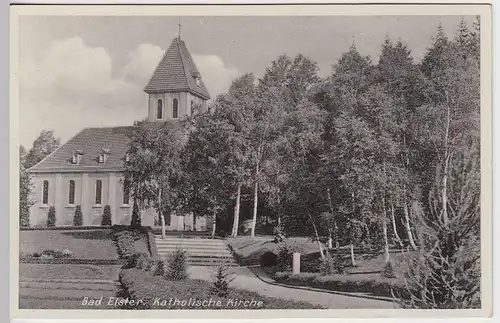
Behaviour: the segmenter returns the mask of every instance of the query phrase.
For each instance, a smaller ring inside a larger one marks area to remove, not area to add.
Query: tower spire
[[[180,19],[177,25],[178,25],[178,37],[180,40],[181,36],[181,27],[182,25],[180,23]]]

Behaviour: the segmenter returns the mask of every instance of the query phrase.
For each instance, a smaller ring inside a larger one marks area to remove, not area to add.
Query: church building
[[[131,126],[117,127],[86,128],[30,169],[33,187],[31,200],[35,203],[30,207],[30,226],[46,226],[49,208],[54,205],[56,213],[56,226],[72,226],[76,206],[81,205],[84,226],[100,226],[105,205],[110,205],[112,224],[130,224],[133,206],[130,189],[124,180],[124,163],[127,159],[127,153],[131,139],[126,135],[130,132]],[[179,119],[196,113],[197,109],[206,110],[210,97],[202,78],[183,40],[179,36],[174,39],[157,66],[144,90],[148,97],[147,106],[147,121],[154,122]],[[205,217],[198,217],[195,222],[191,213],[187,215],[171,215],[167,230],[188,231],[203,231],[211,229],[212,221]],[[142,225],[153,226],[159,222],[155,210],[141,210]]]

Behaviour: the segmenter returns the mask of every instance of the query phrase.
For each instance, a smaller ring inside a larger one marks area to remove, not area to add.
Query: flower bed
[[[376,296],[391,297],[393,292],[396,295],[404,295],[404,283],[399,280],[380,277],[369,277],[350,275],[333,275],[325,276],[315,273],[305,273],[293,274],[286,272],[277,272],[274,276],[276,282],[290,285],[301,286],[307,286],[335,291],[350,292],[356,292],[369,293]]]
[[[180,281],[170,281],[161,276],[154,276],[149,272],[133,268],[135,269],[123,269],[120,274],[120,281],[122,285],[121,296],[135,301],[134,305],[123,305],[123,309],[311,309],[320,307],[304,302],[298,302],[262,296],[256,293],[237,289],[230,289],[229,294],[225,297],[219,297],[211,294],[211,290],[213,286],[210,282],[188,279]]]
[[[69,259],[74,258],[74,253],[71,251],[67,249],[63,250],[64,251],[50,249],[46,249],[39,253],[38,252],[30,253],[21,253],[20,258],[20,260],[37,259]]]

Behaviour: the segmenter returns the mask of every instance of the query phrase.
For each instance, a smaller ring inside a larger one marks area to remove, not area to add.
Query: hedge
[[[403,295],[405,290],[404,283],[396,279],[380,278],[378,279],[366,277],[357,277],[353,275],[333,275],[325,276],[315,273],[306,273],[292,274],[288,272],[277,272],[274,276],[276,282],[290,285],[301,286],[307,286],[335,291],[350,292],[357,292],[370,293],[376,296],[392,297],[392,293],[399,295]]]
[[[219,297],[212,294],[211,291],[213,284],[206,281],[189,279],[182,281],[170,281],[161,276],[154,276],[149,272],[137,269],[124,269],[120,272],[119,279],[121,286],[120,296],[130,300],[134,300],[136,304],[130,305],[123,304],[122,309],[312,309],[321,307],[312,304],[267,297],[256,293],[247,291],[230,288],[229,294],[225,297]],[[252,306],[234,306],[234,300],[250,301],[255,300]],[[258,301],[263,302],[258,306]],[[207,302],[203,305],[201,301]],[[180,302],[186,302],[182,305]]]
[[[135,241],[142,239],[146,242],[151,256],[156,256],[157,254],[155,239],[152,228],[150,227],[134,227],[127,225],[114,225],[111,227],[112,233],[112,238],[115,242],[117,249],[117,251],[121,259],[126,259],[131,256],[136,252],[134,245]]]

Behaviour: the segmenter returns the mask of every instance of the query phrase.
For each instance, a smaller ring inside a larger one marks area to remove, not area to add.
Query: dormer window
[[[107,157],[110,153],[109,149],[102,149],[99,156],[99,160],[98,160],[100,164],[102,164],[106,163],[107,159]]]
[[[198,77],[195,78],[196,84],[198,86],[200,86],[200,78]]]
[[[81,159],[81,157],[83,154],[84,153],[80,150],[75,150],[72,156],[71,163],[77,165],[78,165]]]

